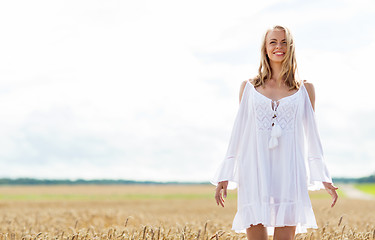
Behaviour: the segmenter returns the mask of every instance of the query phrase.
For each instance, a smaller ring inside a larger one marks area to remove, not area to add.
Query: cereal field
[[[245,234],[237,234],[230,229],[236,209],[236,192],[230,191],[225,208],[218,207],[213,199],[214,187],[210,185],[182,186],[162,185],[132,186],[128,185],[94,186],[0,186],[0,239],[150,239],[246,239]],[[375,239],[375,201],[367,200],[355,200],[347,198],[340,192],[340,197],[334,209],[330,208],[330,196],[322,190],[310,194],[319,229],[313,230],[309,229],[307,234],[297,234],[295,239]]]
[[[367,183],[365,184],[356,184],[355,187],[361,190],[366,193],[370,194],[375,195],[375,184],[373,183],[369,184],[371,183]]]

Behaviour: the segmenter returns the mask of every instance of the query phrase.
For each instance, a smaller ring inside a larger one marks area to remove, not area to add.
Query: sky
[[[299,77],[314,84],[316,92],[316,114],[327,167],[333,177],[360,177],[375,173],[375,114],[373,65],[375,50],[375,2],[371,0],[328,0],[308,1],[286,0],[255,1],[193,0],[188,1],[160,0],[121,1],[117,0],[93,0],[35,1],[18,0],[0,2],[0,177],[28,177],[58,179],[96,179],[100,178],[167,181],[209,181],[225,156],[239,101],[239,89],[242,82],[256,75],[260,59],[260,43],[266,28],[281,23],[290,29],[295,41]]]

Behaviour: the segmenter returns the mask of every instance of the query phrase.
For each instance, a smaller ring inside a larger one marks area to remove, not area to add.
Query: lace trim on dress
[[[285,132],[290,132],[294,130],[295,118],[297,107],[297,103],[296,98],[299,97],[303,83],[301,85],[299,89],[294,93],[288,96],[282,98],[278,100],[273,100],[265,96],[256,90],[254,86],[250,83],[253,89],[259,97],[254,96],[254,100],[256,113],[256,123],[258,131],[271,131],[270,135],[269,146],[270,149],[274,148],[278,146],[278,138]],[[265,100],[268,104],[263,104]]]

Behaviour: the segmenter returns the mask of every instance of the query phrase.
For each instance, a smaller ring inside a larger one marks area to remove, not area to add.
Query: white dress
[[[259,93],[251,83],[247,81],[241,100],[232,131],[227,152],[215,175],[211,180],[212,184],[216,185],[221,181],[229,180],[228,190],[237,188],[238,194],[238,208],[231,228],[237,232],[244,232],[251,224],[255,225],[261,223],[266,226],[269,235],[273,235],[274,227],[291,226],[296,226],[295,234],[307,232],[307,228],[318,228],[308,193],[308,190],[315,190],[324,189],[322,182],[333,182],[323,159],[323,152],[317,127],[315,116],[308,93],[303,83],[295,93],[281,99],[276,102]]]

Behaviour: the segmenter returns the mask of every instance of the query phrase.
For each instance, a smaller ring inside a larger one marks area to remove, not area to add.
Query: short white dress
[[[307,232],[307,228],[318,228],[308,193],[308,190],[315,190],[324,189],[322,182],[332,183],[332,179],[323,159],[323,151],[317,127],[315,114],[307,91],[302,81],[300,88],[293,94],[276,101],[271,100],[256,90],[251,83],[247,81],[243,93],[232,131],[227,152],[215,175],[211,180],[212,184],[216,185],[221,181],[229,180],[228,190],[237,188],[238,194],[238,208],[231,228],[237,232],[244,232],[251,224],[256,225],[260,223],[267,227],[269,236],[274,234],[274,227],[291,226],[296,226],[295,234]]]

